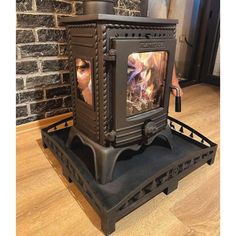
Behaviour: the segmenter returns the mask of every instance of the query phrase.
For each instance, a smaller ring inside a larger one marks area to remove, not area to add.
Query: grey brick
[[[26,43],[35,42],[35,38],[32,30],[17,30],[16,33],[16,43]]]
[[[16,104],[19,104],[20,102],[20,97],[18,93],[16,95]]]
[[[77,2],[79,3],[75,3],[75,8],[77,16],[78,15],[82,15],[83,13],[83,2]]]
[[[47,60],[42,62],[42,69],[44,72],[51,71],[68,70],[68,60],[64,60],[64,59],[62,60]]]
[[[59,55],[62,56],[68,56],[67,45],[66,44],[62,44],[60,45],[59,46]]]
[[[17,94],[18,98],[18,103],[22,103],[34,101],[43,99],[43,91],[41,90],[36,90],[34,91],[28,91],[20,92]]]
[[[64,107],[72,107],[72,103],[71,96],[68,96],[63,98]]]
[[[26,61],[22,62],[17,62],[16,65],[16,74],[27,74],[32,73],[38,71],[38,69],[37,62],[35,61]]]
[[[19,11],[31,11],[32,9],[32,0],[16,0],[16,10]]]
[[[71,90],[70,86],[62,86],[64,87],[51,88],[46,90],[46,97],[49,98],[53,98],[61,96],[67,96],[71,94]]]
[[[141,0],[118,0],[117,3],[117,5],[121,8],[128,9],[134,11],[140,11],[140,6]]]
[[[115,8],[115,14],[118,15],[129,16],[129,10],[125,9],[117,8]]]
[[[52,110],[48,112],[46,112],[45,117],[51,117],[57,115],[63,114],[66,113],[71,112],[71,108],[60,108],[58,109]]]
[[[20,106],[16,107],[16,115],[17,119],[19,117],[24,117],[28,115],[27,110],[27,108],[25,104],[24,106]]]
[[[140,17],[141,16],[141,12],[139,11],[130,11],[130,15],[129,13],[130,16],[135,16]]]
[[[37,10],[39,12],[40,12],[63,13],[70,14],[72,11],[72,7],[71,3],[55,1],[56,0],[43,0],[45,1],[40,0],[36,0]]]
[[[69,84],[70,82],[70,74],[68,73],[63,73],[62,75],[62,79],[64,84]]]
[[[58,74],[55,74],[53,75],[38,76],[27,78],[26,81],[26,87],[28,88],[45,87],[49,85],[53,85],[62,83],[61,82],[60,77]]]
[[[59,99],[49,100],[47,101],[39,102],[31,104],[30,103],[31,114],[42,114],[49,111],[53,109],[60,108],[62,107],[62,100],[61,98]]]
[[[43,42],[50,41],[65,42],[66,40],[66,35],[65,30],[55,29],[41,29],[37,31],[38,36],[39,40],[39,41]]]
[[[20,47],[21,51],[21,54],[22,58],[32,57],[41,56],[57,56],[58,54],[58,45],[54,44],[38,44],[34,45],[25,45]]]
[[[17,27],[29,28],[40,27],[51,27],[55,26],[55,21],[54,16],[50,15],[41,15],[23,14],[17,14]]]
[[[22,90],[24,87],[24,83],[22,78],[18,78],[20,79],[16,79],[16,90]]]

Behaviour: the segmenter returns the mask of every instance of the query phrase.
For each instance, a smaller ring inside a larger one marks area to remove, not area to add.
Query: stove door
[[[161,40],[153,39],[134,39],[130,40],[124,39],[118,39],[113,41],[112,46],[116,56],[116,62],[114,70],[113,70],[115,74],[113,84],[113,128],[116,132],[116,138],[115,145],[120,146],[136,142],[143,138],[143,127],[149,120],[155,123],[159,131],[166,127],[167,120],[167,116],[169,104],[170,87],[174,62],[176,39],[169,39]]]

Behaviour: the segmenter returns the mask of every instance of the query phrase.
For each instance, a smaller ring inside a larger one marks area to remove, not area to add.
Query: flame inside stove
[[[138,113],[160,107],[163,95],[164,89],[164,81],[166,76],[167,58],[168,54],[164,51],[159,51],[157,52],[153,52],[133,53],[129,55],[128,60],[128,68],[127,75],[128,73],[127,88],[127,115],[129,116],[134,115]]]

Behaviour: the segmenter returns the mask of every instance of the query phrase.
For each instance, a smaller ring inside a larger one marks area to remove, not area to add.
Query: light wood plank
[[[19,125],[16,128],[16,133],[18,134],[31,131],[37,129],[43,128],[59,120],[67,118],[71,116],[72,116],[72,112],[68,112],[70,113],[67,113],[52,117],[44,119],[31,122],[25,124]]]
[[[44,127],[58,120],[64,118],[64,115],[51,119],[22,126],[18,130],[16,138],[17,144],[17,167],[16,171],[17,181],[17,212],[16,216],[17,224],[17,235],[22,236],[32,235],[83,236],[98,236],[103,235],[100,228],[100,220],[98,216],[74,184],[68,184],[62,174],[61,168],[58,162],[53,155],[48,149],[43,149],[40,134],[40,128]],[[177,190],[167,196],[162,193],[116,223],[116,232],[111,235],[125,235],[140,236],[144,235],[157,236],[173,236],[178,235],[182,236],[219,235],[219,172],[220,162],[218,150],[215,164],[211,166],[205,165],[200,168],[179,182],[179,186]],[[189,87],[184,89],[183,105],[181,113],[174,113],[174,98],[171,96],[170,105],[170,115],[177,118],[198,130],[211,139],[219,144],[220,140],[219,116],[220,112],[219,106],[220,96],[219,89],[213,86],[201,84]]]

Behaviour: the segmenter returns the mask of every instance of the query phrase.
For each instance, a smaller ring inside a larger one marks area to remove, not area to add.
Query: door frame
[[[216,76],[212,74],[214,69],[217,52],[219,44],[220,36],[220,0],[211,0],[209,6],[207,10],[208,19],[206,23],[207,25],[207,33],[206,31],[204,50],[202,63],[201,67],[200,78],[200,82],[208,83],[219,86],[220,84],[220,76]]]

